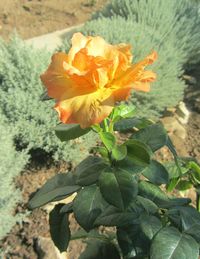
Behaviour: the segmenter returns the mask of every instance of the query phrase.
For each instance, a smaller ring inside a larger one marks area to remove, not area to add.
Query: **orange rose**
[[[110,114],[114,106],[117,101],[125,100],[129,97],[131,89],[148,92],[150,88],[149,83],[155,81],[156,75],[151,71],[144,71],[145,66],[153,63],[157,56],[156,52],[154,52],[142,61],[136,64],[131,64],[132,58],[130,50],[131,46],[126,44],[112,45],[106,43],[104,39],[100,37],[86,37],[80,33],[75,33],[72,38],[72,46],[68,54],[62,53],[57,53],[53,55],[51,63],[45,73],[41,75],[41,79],[48,91],[48,95],[57,101],[55,108],[59,114],[60,120],[64,123],[78,123],[83,129],[94,124],[99,123]]]

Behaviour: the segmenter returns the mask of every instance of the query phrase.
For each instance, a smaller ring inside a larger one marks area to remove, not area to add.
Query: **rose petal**
[[[145,85],[142,87],[142,83],[152,82],[155,80],[156,76],[152,71],[144,71],[145,67],[153,62],[157,57],[157,56],[156,52],[153,52],[152,54],[148,56],[142,61],[134,65],[133,65],[129,68],[128,68],[126,72],[122,74],[122,76],[116,79],[114,82],[115,85],[118,85],[119,89],[121,87],[125,87],[130,86],[134,89],[147,92],[149,88],[148,88],[147,84],[143,84]]]
[[[110,114],[114,106],[114,100],[112,95],[110,95],[110,91],[107,92],[107,95],[101,91],[97,91],[97,92],[91,94],[80,96],[75,97],[67,100],[61,101],[56,104],[55,108],[59,114],[60,118],[60,120],[64,123],[79,123],[82,128],[86,128],[94,124],[99,123]]]
[[[68,55],[69,59],[69,63],[72,64],[75,54],[81,49],[85,47],[89,39],[82,34],[78,32],[79,33],[74,33],[74,34],[71,40],[72,44],[72,46],[70,50],[69,51]]]

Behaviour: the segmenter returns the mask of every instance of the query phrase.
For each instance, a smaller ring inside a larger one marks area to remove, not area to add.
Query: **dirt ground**
[[[108,0],[0,0],[0,36],[7,40],[10,34],[16,29],[18,33],[23,39],[27,39],[36,36],[48,33],[56,30],[60,30],[68,27],[80,24],[84,22],[90,18],[92,13],[101,8]]]
[[[5,238],[0,246],[1,246],[8,251],[4,254],[6,259],[33,259],[42,258],[40,250],[38,247],[38,241],[41,237],[46,238],[50,237],[49,228],[48,218],[48,214],[49,210],[53,208],[50,204],[42,208],[34,209],[29,216],[25,218],[21,224],[16,224],[11,231],[9,235]],[[54,164],[50,163],[49,165],[43,164],[38,165],[34,161],[29,165],[29,169],[25,170],[16,180],[16,186],[22,190],[23,198],[23,203],[18,204],[15,213],[28,213],[27,204],[31,194],[35,193],[37,189],[41,187],[46,181],[55,175],[59,173],[68,172],[71,168],[71,164],[69,163]],[[79,241],[72,241],[68,249],[68,255],[70,259],[77,259],[79,255],[83,249],[84,245]],[[70,228],[73,234],[79,227],[75,221],[73,215],[70,218]]]

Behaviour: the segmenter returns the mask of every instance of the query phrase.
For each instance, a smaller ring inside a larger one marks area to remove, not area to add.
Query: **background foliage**
[[[0,180],[1,178],[0,185],[0,226],[1,224],[0,233],[0,239],[9,231],[16,221],[20,219],[20,216],[14,216],[14,207],[16,203],[20,201],[21,197],[20,191],[16,190],[14,182],[14,177],[18,175],[21,171],[27,162],[27,155],[23,152],[17,152],[13,144],[13,132],[11,127],[7,124],[6,119],[1,113],[0,115],[0,133],[1,131],[0,138]]]
[[[123,42],[130,43],[133,47],[134,63],[142,59],[154,49],[158,52],[158,59],[152,67],[153,71],[156,71],[158,76],[157,80],[152,86],[151,92],[147,94],[135,93],[131,100],[135,104],[139,107],[139,113],[156,117],[161,115],[165,107],[174,106],[182,99],[185,85],[181,77],[186,66],[197,63],[200,59],[200,36],[199,32],[200,20],[200,16],[196,4],[188,0],[182,0],[178,1],[168,0],[164,1],[160,0],[132,0],[113,0],[100,12],[95,14],[92,20],[86,23],[81,30],[85,35],[99,35],[103,37],[111,43],[118,43]],[[65,49],[69,50],[71,34],[64,42]]]

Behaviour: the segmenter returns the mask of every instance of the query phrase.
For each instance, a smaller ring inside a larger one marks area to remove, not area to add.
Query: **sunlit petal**
[[[78,123],[83,128],[85,128],[97,123],[99,123],[110,114],[114,106],[114,100],[112,94],[111,96],[109,91],[106,96],[105,93],[102,97],[102,91],[99,91],[92,94],[85,95],[83,96],[79,96],[66,100],[60,102],[56,104],[55,108],[59,114],[60,118],[60,120],[64,123]]]

